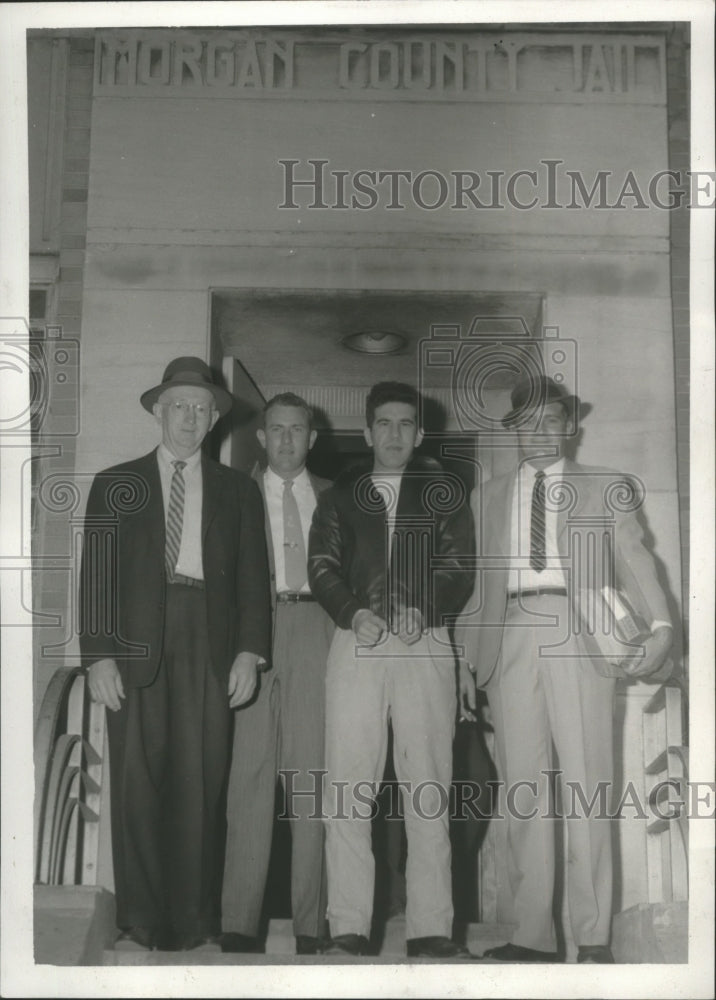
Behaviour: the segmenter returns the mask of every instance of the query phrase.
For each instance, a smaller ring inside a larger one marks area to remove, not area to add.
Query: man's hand
[[[248,652],[240,652],[236,657],[232,665],[229,676],[228,685],[229,704],[230,708],[235,708],[247,702],[252,696],[255,690],[257,682],[257,666],[259,658],[256,654]]]
[[[351,627],[356,637],[358,644],[362,646],[373,647],[379,642],[387,630],[387,624],[380,616],[376,615],[369,609],[360,609],[353,617],[352,623]]]
[[[477,721],[477,705],[476,686],[474,674],[470,669],[470,665],[464,660],[459,660],[459,669],[458,685],[459,697],[460,720]]]
[[[422,617],[421,613],[416,607],[400,608],[397,617],[397,635],[405,644],[410,645],[414,644],[421,638],[422,632]]]
[[[87,670],[87,682],[92,700],[115,712],[121,708],[121,699],[125,698],[124,688],[119,669],[115,660],[110,658],[106,658],[94,662]]]
[[[644,656],[631,656],[621,663],[621,668],[631,677],[647,677],[659,669],[665,661],[673,642],[673,628],[666,626],[660,626],[646,638],[643,644]]]

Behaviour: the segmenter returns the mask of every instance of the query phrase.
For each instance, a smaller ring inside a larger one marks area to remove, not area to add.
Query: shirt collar
[[[380,472],[372,471],[371,474],[372,481],[384,481],[389,483],[394,482],[397,480],[401,480],[405,470],[401,470],[400,472]]]
[[[549,466],[542,470],[546,476],[559,476],[563,475],[565,462],[564,455]],[[525,462],[521,467],[521,476],[524,478],[534,478],[538,470],[530,462]]]
[[[169,469],[177,458],[162,442],[158,447],[158,460],[163,467]],[[201,460],[201,448],[185,459],[185,469],[192,471],[198,466]]]
[[[264,472],[264,476],[265,486],[276,489],[281,488],[282,490],[285,481],[283,477],[279,476],[270,466],[267,466]],[[305,466],[300,472],[292,478],[294,485],[300,488],[310,485],[310,480],[308,472]]]

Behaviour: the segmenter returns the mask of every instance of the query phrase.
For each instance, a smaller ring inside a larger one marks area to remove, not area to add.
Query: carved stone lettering
[[[175,30],[116,31],[98,32],[95,86],[96,96],[131,92],[133,96],[250,97],[410,100],[501,101],[665,103],[665,42],[663,36],[578,32],[572,34],[540,32],[439,32],[416,35],[376,30],[375,36],[351,37],[350,32],[268,32],[258,29],[194,32]]]

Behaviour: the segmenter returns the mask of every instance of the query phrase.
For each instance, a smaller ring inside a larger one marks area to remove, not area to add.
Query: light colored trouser
[[[540,818],[550,810],[548,780],[543,773],[553,767],[552,742],[556,749],[562,782],[578,782],[589,803],[600,781],[609,783],[609,794],[613,777],[613,679],[600,676],[569,631],[567,599],[556,595],[542,595],[509,602],[499,663],[487,689],[494,725],[499,775],[508,789],[519,782],[535,782],[537,795],[525,784],[514,798],[517,811],[523,815],[538,809],[533,819],[520,819],[506,810],[508,835],[508,868],[517,928],[512,938],[515,944],[548,952],[556,949],[553,909],[555,873],[555,820]],[[567,819],[569,914],[576,945],[603,945],[609,942],[612,893],[611,824],[606,818],[587,817],[576,796],[575,818]],[[565,814],[570,815],[573,795],[568,791]],[[535,615],[550,616],[537,626]]]
[[[326,689],[326,777],[324,783],[324,810],[326,817],[326,857],[328,873],[328,914],[332,936],[353,933],[369,936],[373,909],[375,865],[371,847],[371,825],[365,800],[373,793],[367,790],[381,781],[386,761],[389,717],[393,725],[395,770],[398,781],[409,783],[409,794],[402,790],[408,847],[406,930],[407,938],[451,934],[453,918],[448,804],[452,770],[452,750],[456,705],[454,656],[445,631],[439,628],[408,647],[393,635],[372,650],[356,648],[353,631],[337,629],[329,652]]]
[[[274,819],[274,801],[278,768],[296,771],[291,780],[296,793],[287,810],[292,816],[291,893],[294,934],[321,937],[325,925],[326,886],[322,823],[315,816],[323,761],[324,701],[326,658],[333,627],[331,620],[317,603],[278,604],[271,669],[260,675],[261,688],[256,698],[235,712],[234,742],[227,803],[228,826],[222,901],[222,929],[255,937],[259,928],[270,857]],[[299,794],[318,785],[316,798]],[[315,779],[310,770],[319,771]]]

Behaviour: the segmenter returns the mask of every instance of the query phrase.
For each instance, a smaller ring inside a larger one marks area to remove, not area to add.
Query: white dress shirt
[[[264,473],[264,491],[273,547],[276,589],[279,593],[288,591],[285,574],[283,504],[284,480],[268,466]],[[308,472],[305,468],[293,480],[293,493],[297,503],[306,552],[308,551],[308,540],[311,523],[317,500]],[[301,593],[311,593],[307,581],[301,588]]]
[[[512,592],[545,587],[567,587],[557,543],[557,516],[556,504],[549,503],[549,492],[562,477],[565,459],[561,458],[545,469],[545,488],[548,494],[545,506],[545,540],[546,568],[539,573],[530,567],[531,520],[532,498],[537,469],[528,462],[522,463],[517,471],[511,514],[510,555],[510,567],[508,577],[508,592]]]
[[[508,592],[521,591],[543,587],[567,587],[557,544],[558,517],[555,504],[549,503],[549,493],[564,476],[564,459],[562,458],[543,470],[545,474],[545,488],[548,494],[545,505],[545,536],[546,568],[539,574],[529,566],[532,495],[537,469],[527,461],[518,468],[512,505],[511,520],[510,568],[508,576]],[[652,631],[661,626],[671,627],[671,622],[664,620],[654,620],[650,626]]]
[[[185,460],[186,464],[182,473],[185,484],[185,492],[181,543],[175,573],[200,580],[204,579],[202,552],[202,508],[203,490],[201,460],[201,449]],[[177,457],[162,443],[158,446],[157,456],[161,481],[166,523],[171,489],[171,482],[175,469],[173,463]]]

